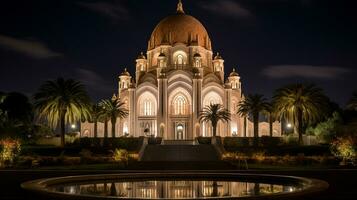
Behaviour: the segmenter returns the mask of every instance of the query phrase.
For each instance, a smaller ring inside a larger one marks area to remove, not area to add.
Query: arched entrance
[[[191,95],[185,89],[181,88],[177,88],[170,94],[169,98],[170,106],[169,110],[170,122],[170,127],[169,129],[171,133],[169,138],[173,140],[186,140],[191,138],[192,134],[187,131],[190,130],[191,112]]]
[[[178,123],[176,124],[175,133],[175,140],[185,140],[186,138],[186,131],[185,124],[183,123]]]

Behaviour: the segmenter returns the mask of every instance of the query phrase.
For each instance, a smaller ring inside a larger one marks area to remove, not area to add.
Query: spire
[[[182,1],[180,0],[179,1],[177,5],[177,14],[185,14],[183,7]]]

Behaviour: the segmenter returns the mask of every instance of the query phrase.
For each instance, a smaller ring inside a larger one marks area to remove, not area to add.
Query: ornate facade
[[[148,43],[147,53],[141,53],[136,60],[135,77],[131,76],[126,69],[119,77],[119,87],[117,96],[125,103],[130,114],[125,120],[119,120],[115,126],[117,131],[116,136],[130,135],[136,137],[150,135],[162,137],[167,140],[190,140],[200,136],[212,136],[212,128],[210,123],[199,123],[199,113],[204,107],[213,103],[222,105],[233,113],[230,123],[218,123],[217,134],[223,137],[230,136],[253,136],[253,126],[251,122],[236,114],[238,104],[244,97],[242,91],[242,86],[239,74],[234,69],[225,81],[225,67],[223,58],[219,53],[213,54],[211,40],[207,31],[200,21],[189,15],[185,14],[181,1],[177,5],[176,13],[163,19],[155,28]],[[81,136],[92,136],[94,125],[89,123],[83,123],[81,129]],[[260,123],[260,135],[269,135],[269,123]],[[281,130],[279,123],[274,123],[274,136],[280,136]],[[99,137],[103,132],[103,124],[98,124],[98,131]],[[111,126],[109,123],[109,131]]]

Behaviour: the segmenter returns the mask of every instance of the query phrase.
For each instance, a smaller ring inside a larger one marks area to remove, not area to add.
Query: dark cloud
[[[339,67],[327,66],[320,66],[300,65],[281,65],[277,66],[270,66],[265,69],[262,71],[263,75],[267,76],[270,78],[285,78],[296,77],[309,78],[330,79],[334,79],[338,78],[342,75],[350,71],[349,69]]]
[[[198,5],[202,8],[213,13],[228,17],[241,18],[245,18],[253,16],[251,12],[247,9],[241,6],[239,3],[232,0],[217,0],[213,2],[202,2]]]
[[[129,18],[129,10],[124,6],[118,3],[98,2],[77,2],[78,5],[85,8],[89,10],[97,13],[101,15],[109,18],[113,20],[125,20]]]
[[[40,42],[36,41],[20,39],[15,38],[3,35],[0,35],[0,47],[13,51],[24,54],[30,57],[37,59],[44,59],[62,56],[62,54],[55,52],[50,49],[44,44]]]
[[[88,69],[80,68],[75,69],[75,70],[78,80],[85,85],[86,85],[88,90],[95,92],[106,93],[110,94],[110,93],[112,90],[113,86],[110,85],[108,81],[107,81],[97,73]]]

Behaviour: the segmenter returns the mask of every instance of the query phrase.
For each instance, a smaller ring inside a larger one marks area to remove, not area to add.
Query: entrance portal
[[[185,124],[181,123],[177,123],[175,129],[175,140],[185,140],[186,138],[186,133],[185,128],[186,130]]]

